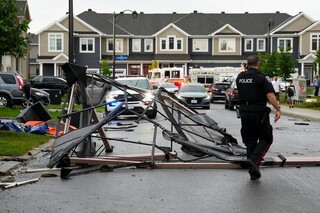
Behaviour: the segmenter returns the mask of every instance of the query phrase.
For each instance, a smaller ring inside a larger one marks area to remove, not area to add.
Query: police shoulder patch
[[[269,76],[265,76],[265,77],[267,80],[268,81],[271,83],[271,78],[270,80]]]

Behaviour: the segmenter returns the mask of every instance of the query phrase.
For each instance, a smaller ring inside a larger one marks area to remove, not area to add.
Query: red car
[[[236,85],[236,81],[234,81],[230,84],[232,85],[225,91],[225,109],[233,110],[235,105],[236,106],[239,102],[238,95],[238,90]]]

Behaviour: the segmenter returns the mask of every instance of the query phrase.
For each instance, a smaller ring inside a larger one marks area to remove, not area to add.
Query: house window
[[[253,39],[245,39],[245,43],[244,41],[245,45],[245,49],[244,47],[245,51],[253,51]]]
[[[278,38],[278,50],[281,51],[281,50],[287,52],[292,52],[293,45],[292,47],[293,39],[291,38]]]
[[[161,49],[164,50],[166,49],[166,40],[165,39],[161,39]]]
[[[169,49],[172,50],[174,49],[174,37],[169,37]]]
[[[94,38],[80,38],[80,52],[83,53],[94,53],[95,49],[94,51],[95,42]]]
[[[265,51],[265,39],[257,39],[257,51]]]
[[[208,52],[208,40],[206,39],[193,39],[193,52]]]
[[[219,41],[219,51],[222,52],[235,52],[235,39],[229,38],[220,38]]]
[[[61,33],[49,33],[48,36],[49,37],[48,40],[49,41],[48,48],[49,46],[48,51],[51,52],[62,52],[63,50],[63,34]]]
[[[115,39],[115,52],[123,52],[123,39]],[[107,39],[107,52],[112,52],[113,50],[113,39]]]
[[[147,52],[152,52],[153,50],[153,39],[145,39],[144,42],[144,51]]]
[[[141,39],[132,39],[132,52],[141,52]]]
[[[317,51],[320,47],[320,34],[311,34],[311,51],[313,52]]]
[[[174,36],[169,36],[166,38],[162,38],[160,39],[161,45],[161,50],[172,51],[181,51],[183,48],[183,42],[182,38],[177,38]]]
[[[180,50],[182,49],[182,40],[181,39],[177,39],[177,49]]]

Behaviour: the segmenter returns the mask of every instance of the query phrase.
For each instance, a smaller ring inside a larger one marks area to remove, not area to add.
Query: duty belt
[[[245,102],[247,103],[241,103],[239,107],[240,112],[262,112],[266,110],[266,105],[262,104],[257,104],[251,103]]]

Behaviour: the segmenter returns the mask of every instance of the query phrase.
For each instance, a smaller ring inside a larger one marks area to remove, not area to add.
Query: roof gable
[[[69,59],[67,55],[63,53],[61,53],[59,54],[52,59],[54,61],[68,61]]]
[[[211,36],[220,34],[221,35],[243,35],[243,33],[241,33],[241,32],[230,25],[228,24],[225,25],[219,29],[214,32],[210,34]]]
[[[18,16],[21,17],[26,18],[24,19],[30,20],[30,14],[27,0],[17,0],[15,3],[15,4],[19,11],[18,12]]]
[[[299,32],[305,28],[305,26],[308,26],[314,22],[314,20],[305,14],[306,13],[301,12],[290,20],[286,22],[280,26],[272,32],[269,34],[277,34],[283,32],[287,33],[290,32]]]
[[[58,29],[55,27],[58,27],[64,31],[69,31],[68,27],[68,21],[69,15],[67,14],[57,21],[53,22],[45,27],[46,28],[41,29],[37,34],[39,34],[45,31],[50,30],[54,30]],[[78,27],[79,32],[84,31],[91,32],[95,32],[101,35],[103,33],[96,29],[92,26],[79,18],[75,16],[74,17],[74,26],[76,26],[77,28],[74,29],[76,32]]]
[[[299,63],[303,63],[301,62],[306,63],[313,63],[316,58],[316,55],[312,53],[310,53],[304,57],[303,58],[298,60]]]
[[[64,26],[59,23],[55,23],[55,24],[45,30],[46,31],[64,31],[68,32],[68,29],[64,27]]]
[[[185,35],[185,36],[189,36],[190,35],[178,27],[174,24],[173,25],[172,23],[168,25],[153,35],[153,36],[157,36],[171,28],[173,28],[179,32]]]
[[[60,30],[67,31],[69,30],[58,22],[62,21],[61,20],[63,20],[67,17],[69,16],[67,15],[65,15],[65,16],[61,18],[60,21],[59,21],[55,21],[51,23],[45,27],[41,29],[41,30],[36,33],[37,34],[41,34],[41,33],[50,29],[53,27],[59,27],[62,29]]]
[[[103,34],[103,33],[96,29],[92,26],[88,24],[84,21],[79,18],[80,17],[74,16],[74,31],[77,32],[94,32],[99,34]],[[69,19],[67,16],[67,18],[61,21],[60,23],[67,28],[69,27]]]
[[[320,20],[318,21],[317,21],[312,24],[299,33],[299,35],[303,35],[305,33],[309,31],[319,31],[320,33]]]

